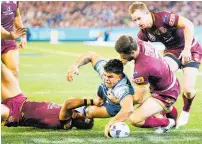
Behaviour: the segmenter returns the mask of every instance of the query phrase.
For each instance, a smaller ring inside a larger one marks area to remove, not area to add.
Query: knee
[[[143,119],[137,116],[135,116],[132,114],[129,118],[130,123],[134,126],[139,127],[141,127],[143,124],[144,119],[143,121]]]
[[[95,107],[91,106],[87,108],[86,109],[86,117],[89,118],[94,118],[94,115]]]
[[[5,106],[1,104],[1,122],[5,122],[7,119],[9,115],[9,109]]]

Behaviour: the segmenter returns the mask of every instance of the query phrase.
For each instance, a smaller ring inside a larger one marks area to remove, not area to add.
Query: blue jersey
[[[109,115],[113,116],[117,114],[120,110],[121,108],[120,104],[116,104],[111,101],[108,97],[107,94],[109,90],[110,90],[115,97],[119,100],[119,102],[125,97],[129,95],[134,95],[134,90],[132,85],[127,76],[124,73],[124,76],[120,80],[113,88],[109,89],[106,86],[104,82],[100,85],[99,86],[97,93],[97,94],[104,102],[104,106],[106,107],[109,114]],[[106,63],[106,61],[104,60],[100,60],[95,64],[94,68],[98,73],[103,80],[104,70],[104,66]]]

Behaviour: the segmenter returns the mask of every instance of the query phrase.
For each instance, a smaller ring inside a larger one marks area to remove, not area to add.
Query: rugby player
[[[1,93],[2,97],[1,108],[1,126],[27,126],[40,128],[61,129],[70,129],[73,127],[80,129],[91,129],[94,124],[93,119],[89,119],[84,116],[81,112],[82,106],[91,104],[89,99],[72,99],[66,100],[62,106],[51,102],[37,102],[28,100],[26,96],[24,96],[17,80],[11,72],[3,63],[1,66],[1,77],[2,75],[1,84]]]
[[[12,31],[14,30],[14,26],[17,30],[20,29],[25,30],[24,27],[20,13],[19,6],[19,2],[15,1],[2,1],[1,4],[1,30],[4,30],[5,33],[4,34],[1,41],[1,59],[4,64],[13,72],[14,76],[18,77],[19,69],[19,55],[18,48],[15,41],[11,39],[15,39],[18,37],[14,37],[12,38]],[[25,47],[27,43],[26,36],[24,33],[21,37],[21,41],[19,45],[19,48],[23,48]],[[8,33],[11,33],[11,36],[7,37]]]
[[[122,35],[117,41],[115,45],[115,50],[119,53],[121,58],[125,61],[130,61],[134,60],[134,66],[133,81],[135,85],[135,89],[136,91],[134,97],[143,97],[146,93],[148,84],[150,85],[150,89],[151,97],[147,98],[138,108],[134,110],[133,114],[131,114],[129,119],[134,126],[145,128],[153,128],[160,127],[155,131],[158,133],[164,133],[176,125],[177,114],[177,110],[173,105],[177,99],[177,98],[180,93],[180,87],[179,83],[177,79],[166,62],[157,52],[150,43],[147,43],[140,40],[139,39],[135,40],[130,36]],[[166,117],[159,118],[154,116],[154,115],[162,112],[166,112]]]
[[[178,120],[177,127],[179,127],[187,124],[189,119],[189,112],[194,98],[196,94],[195,89],[195,85],[200,62],[202,58],[202,49],[200,45],[194,37],[194,26],[192,22],[184,17],[167,11],[157,12],[150,12],[145,4],[141,2],[134,2],[129,8],[129,13],[136,25],[141,28],[138,34],[138,38],[144,41],[157,42],[162,42],[165,46],[164,56],[172,71],[175,72],[179,69],[182,69],[183,73],[183,90],[182,97],[183,95],[184,104],[183,109],[180,116]]]
[[[89,118],[107,118],[112,117],[112,118],[108,123],[105,128],[105,133],[108,133],[108,130],[110,126],[114,123],[127,120],[130,115],[133,111],[133,100],[135,104],[136,103],[141,103],[141,99],[136,99],[138,98],[133,99],[134,91],[132,86],[131,83],[127,77],[123,72],[123,65],[121,61],[117,59],[112,59],[108,61],[106,61],[94,52],[89,52],[86,54],[84,54],[79,57],[69,69],[68,72],[67,76],[67,80],[71,82],[73,80],[73,76],[78,73],[78,68],[89,63],[91,63],[95,70],[100,76],[103,81],[103,83],[99,85],[99,87],[97,91],[97,94],[93,100],[93,102],[94,106],[91,106],[87,107],[86,112],[86,116]]]

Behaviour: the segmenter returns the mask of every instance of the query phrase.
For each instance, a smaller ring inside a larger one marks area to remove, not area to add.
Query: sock
[[[142,128],[150,128],[161,127],[165,127],[169,124],[169,120],[166,118],[157,118],[154,116],[152,116],[148,118],[145,120],[144,126],[143,124]]]
[[[183,95],[184,104],[183,111],[189,112],[190,110],[190,108],[192,104],[192,102],[195,97],[195,95],[193,98],[189,99],[183,94]]]
[[[166,117],[169,118],[171,118],[175,120],[176,122],[178,114],[176,107],[175,109],[175,106],[172,107],[174,108],[170,111],[172,112],[166,113]]]

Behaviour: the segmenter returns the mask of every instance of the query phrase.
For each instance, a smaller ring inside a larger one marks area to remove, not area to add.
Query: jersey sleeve
[[[133,90],[132,86],[127,85],[123,85],[121,86],[120,86],[113,90],[112,93],[119,101],[119,102],[125,97],[129,95],[134,95],[134,88]]]
[[[143,31],[144,30],[139,30],[138,34],[138,38],[143,41],[148,41],[147,37],[146,36]]]
[[[164,12],[163,15],[163,23],[168,26],[173,27],[177,27],[179,18],[179,15],[173,14],[175,13],[168,12]]]
[[[102,79],[103,79],[104,71],[104,66],[106,63],[106,61],[105,60],[101,60],[97,62],[94,67],[94,70],[98,73],[101,78]]]

